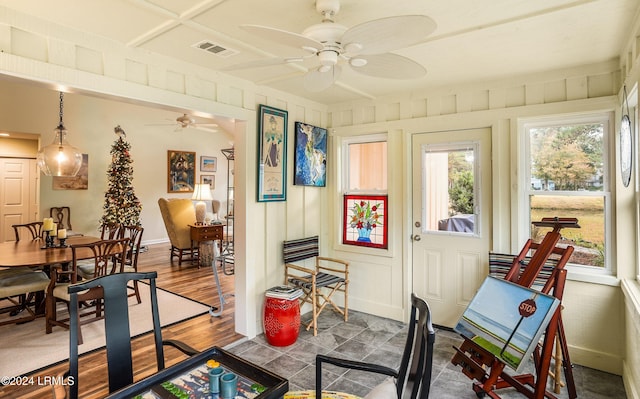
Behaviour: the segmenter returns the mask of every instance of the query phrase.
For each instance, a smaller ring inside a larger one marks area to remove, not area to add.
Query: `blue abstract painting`
[[[327,130],[322,128],[299,122],[295,122],[295,128],[294,185],[300,185],[322,187],[326,187],[326,167],[327,145]]]

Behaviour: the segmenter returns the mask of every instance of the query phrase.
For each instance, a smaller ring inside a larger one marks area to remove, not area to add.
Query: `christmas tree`
[[[130,154],[130,144],[122,138],[127,136],[119,125],[114,130],[119,137],[112,146],[110,153],[112,157],[112,161],[107,171],[109,186],[105,194],[104,213],[100,221],[100,225],[119,223],[123,225],[139,225],[142,206],[139,200],[136,196],[132,185],[133,173],[132,160]]]

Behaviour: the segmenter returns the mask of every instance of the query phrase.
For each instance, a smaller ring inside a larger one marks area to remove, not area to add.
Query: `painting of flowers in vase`
[[[346,244],[387,249],[387,196],[377,195],[344,195],[344,208],[343,243]]]

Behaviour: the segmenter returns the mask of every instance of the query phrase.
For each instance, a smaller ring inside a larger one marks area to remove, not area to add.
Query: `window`
[[[423,224],[426,230],[456,233],[478,234],[477,209],[480,209],[478,201],[480,197],[478,192],[479,188],[476,179],[479,166],[478,160],[479,142],[456,142],[448,144],[441,144],[425,145],[422,152],[424,157],[422,161],[424,181],[423,203],[425,208]]]
[[[385,136],[385,141],[378,141],[350,142],[346,143],[346,167],[347,175],[345,191],[353,193],[387,192],[387,144]]]
[[[609,188],[609,169],[607,160],[608,148],[607,140],[610,122],[607,115],[594,115],[575,119],[563,119],[525,125],[527,156],[524,176],[526,208],[528,212],[529,235],[534,242],[540,242],[551,228],[537,228],[530,223],[540,220],[544,217],[570,217],[577,218],[581,229],[566,228],[561,231],[562,238],[558,245],[572,245],[575,251],[569,261],[570,265],[587,267],[594,271],[610,271],[608,259],[609,249],[611,199]]]
[[[387,249],[387,243],[387,146],[386,135],[369,135],[345,139],[342,149],[344,170],[343,177],[342,244],[362,246]]]

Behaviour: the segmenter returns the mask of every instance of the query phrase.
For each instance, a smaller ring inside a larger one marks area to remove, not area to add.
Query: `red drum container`
[[[265,338],[270,345],[277,346],[287,346],[293,344],[297,339],[299,333],[300,323],[300,308],[298,299],[290,300],[271,297],[265,297],[263,316],[264,314],[263,323]]]

